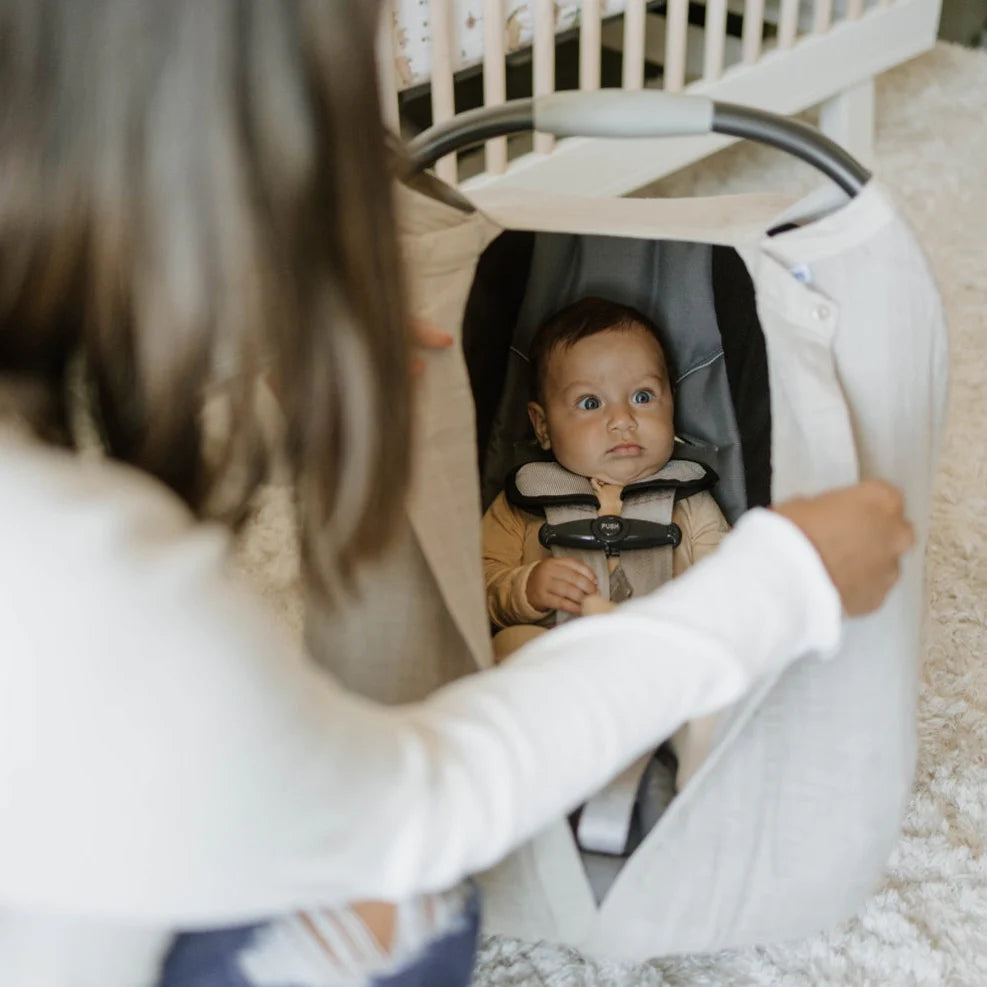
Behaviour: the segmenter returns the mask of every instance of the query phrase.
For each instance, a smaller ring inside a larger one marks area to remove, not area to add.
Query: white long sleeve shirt
[[[87,461],[4,430],[0,445],[0,983],[36,937],[39,958],[61,941],[68,971],[75,923],[84,922],[86,947],[117,959],[93,959],[100,987],[147,983],[171,929],[232,924],[300,907],[364,898],[401,899],[417,891],[442,888],[492,863],[683,723],[734,701],[757,677],[800,655],[834,647],[840,628],[840,601],[814,549],[792,524],[768,511],[751,511],[713,556],[655,595],[632,602],[613,615],[575,621],[550,633],[497,669],[456,682],[420,704],[388,708],[348,693],[285,642],[275,619],[226,572],[227,533],[196,522],[175,497],[151,479],[117,464]],[[37,980],[59,987],[90,982],[77,978]]]

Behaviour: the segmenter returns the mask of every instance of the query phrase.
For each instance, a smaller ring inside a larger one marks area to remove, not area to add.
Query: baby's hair
[[[671,369],[660,331],[652,320],[632,307],[600,297],[588,296],[568,305],[547,319],[536,332],[529,351],[532,400],[543,401],[545,377],[550,356],[557,348],[569,348],[581,340],[603,332],[624,329],[638,325],[654,336],[661,349],[670,385],[672,381]]]

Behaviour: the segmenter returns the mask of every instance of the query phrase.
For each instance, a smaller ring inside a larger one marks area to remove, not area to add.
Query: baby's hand
[[[616,609],[616,604],[608,600],[597,594],[593,594],[585,598],[582,603],[581,610],[582,616],[593,616],[611,612]]]
[[[597,592],[597,577],[588,566],[574,559],[564,558],[551,558],[539,562],[530,572],[526,587],[526,596],[531,606],[539,611],[560,610],[576,615],[581,614],[581,602],[588,596]]]

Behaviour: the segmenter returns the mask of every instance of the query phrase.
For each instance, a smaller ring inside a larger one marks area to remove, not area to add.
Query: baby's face
[[[610,330],[585,338],[568,348],[558,347],[548,355],[542,403],[529,403],[529,414],[541,447],[552,450],[558,462],[572,472],[623,486],[652,474],[665,465],[671,456],[674,442],[673,403],[663,352],[655,337],[641,326]]]

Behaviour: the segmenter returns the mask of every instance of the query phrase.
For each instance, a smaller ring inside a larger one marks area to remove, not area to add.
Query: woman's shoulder
[[[35,904],[88,915],[130,914],[154,922],[195,916],[197,909],[231,908],[249,897],[235,875],[249,870],[246,846],[228,845],[231,820],[243,816],[281,825],[267,806],[273,789],[262,768],[292,738],[284,732],[323,685],[286,638],[269,612],[228,574],[228,534],[217,525],[199,524],[173,493],[133,469],[4,436],[0,440],[0,682],[0,772],[8,781],[1,863],[7,900],[24,907]]]
[[[8,643],[14,633],[26,637],[40,662],[59,666],[71,660],[72,645],[85,645],[89,663],[108,662],[117,651],[139,662],[133,648],[155,653],[170,646],[175,653],[168,663],[175,669],[194,664],[187,649],[229,631],[233,612],[257,610],[254,600],[230,573],[230,531],[218,524],[198,521],[180,498],[161,483],[131,467],[8,435],[0,435],[0,584],[5,587],[0,609],[0,637]],[[213,668],[222,664],[228,650],[214,645]]]
[[[93,454],[75,452],[36,441],[18,431],[0,428],[0,530],[10,539],[28,538],[36,545],[56,544],[62,554],[83,548],[90,553],[101,544],[108,549],[121,550],[130,542],[159,542],[195,528],[195,520],[182,501],[162,484],[139,470]]]
[[[93,635],[92,615],[102,613],[99,635],[109,636],[115,626],[125,626],[127,612],[142,612],[151,626],[167,600],[186,599],[190,582],[207,583],[225,579],[230,543],[228,531],[219,525],[198,522],[180,498],[157,480],[135,469],[104,458],[82,454],[6,434],[0,438],[0,574],[8,600],[15,597],[22,620],[29,614],[42,624],[46,614],[58,624],[87,626]]]

